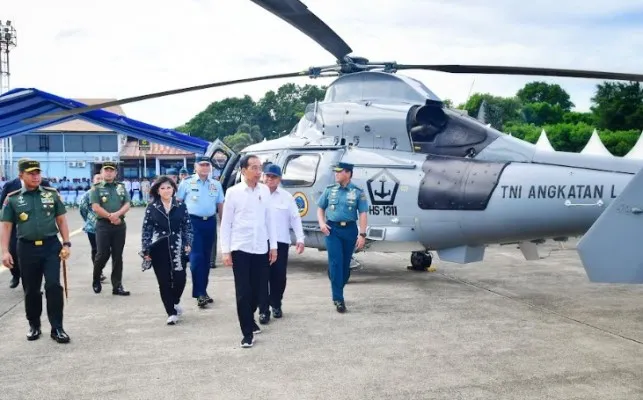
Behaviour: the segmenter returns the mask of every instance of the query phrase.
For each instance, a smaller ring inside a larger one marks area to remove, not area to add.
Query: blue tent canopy
[[[86,104],[70,99],[63,98],[34,88],[25,89],[19,88],[10,91],[0,96],[0,139],[32,131],[78,118],[114,131],[169,146],[204,155],[210,143],[205,140],[187,135],[170,129],[161,128],[151,125],[104,110],[94,110],[68,117],[60,117],[44,121],[25,122],[26,119],[32,118],[51,113],[86,106]]]

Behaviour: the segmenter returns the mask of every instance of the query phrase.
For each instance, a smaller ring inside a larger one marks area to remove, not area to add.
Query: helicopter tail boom
[[[640,240],[643,236],[643,169],[641,169],[631,180],[620,194],[599,217],[578,243],[577,250],[590,281],[600,283],[643,283],[643,247]]]

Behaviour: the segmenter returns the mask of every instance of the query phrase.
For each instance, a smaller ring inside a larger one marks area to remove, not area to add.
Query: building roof
[[[187,157],[191,157],[195,155],[193,152],[186,151],[176,148],[152,142],[150,144],[150,151],[143,152],[139,151],[138,145],[138,141],[128,141],[122,148],[119,155],[121,159],[129,159],[127,158],[138,159],[143,158],[145,153],[146,156],[168,156]]]
[[[170,129],[159,127],[102,109],[96,109],[74,114],[74,109],[85,107],[86,104],[72,99],[68,99],[33,88],[17,88],[0,95],[0,139],[25,133],[34,132],[45,127],[59,125],[63,123],[78,119],[106,128],[108,132],[117,132],[123,135],[131,136],[198,154],[205,154],[212,143],[201,138],[195,137]]]
[[[113,132],[113,131],[98,125],[79,119],[75,119],[70,121],[59,124],[49,126],[33,131],[36,132],[109,132]],[[93,105],[115,100],[117,99],[88,99],[81,98],[73,100],[89,105]],[[103,110],[116,114],[126,116],[120,105],[118,106],[107,107]]]

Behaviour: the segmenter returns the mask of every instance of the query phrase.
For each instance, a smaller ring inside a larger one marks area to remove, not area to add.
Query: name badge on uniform
[[[19,219],[22,221],[27,221],[28,219],[28,214],[24,212],[23,212],[19,214]]]

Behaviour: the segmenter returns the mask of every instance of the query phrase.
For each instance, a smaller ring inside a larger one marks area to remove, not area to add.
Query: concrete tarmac
[[[63,346],[50,339],[46,310],[43,306],[43,336],[37,342],[26,341],[27,326],[21,289],[8,289],[9,272],[0,272],[0,399],[282,399],[643,399],[643,286],[589,284],[571,241],[564,250],[555,245],[544,245],[540,261],[525,261],[516,246],[492,246],[481,263],[459,265],[436,261],[438,271],[431,273],[406,271],[409,255],[366,253],[357,255],[364,268],[355,272],[345,290],[348,312],[343,315],[336,313],[331,301],[325,254],[308,248],[302,256],[291,252],[283,318],[263,327],[252,349],[241,349],[232,271],[222,267],[211,270],[209,292],[216,302],[207,310],[199,310],[191,297],[190,277],[183,297],[184,315],[179,325],[168,327],[153,271],[141,272],[139,255],[142,208],[128,215],[128,236],[125,252],[124,287],[133,293],[130,297],[112,296],[109,283],[110,263],[105,270],[108,280],[98,296],[91,289],[90,246],[83,232],[74,235],[69,275],[69,297],[65,312],[65,328],[73,341]],[[82,226],[77,210],[68,211],[72,232]]]

